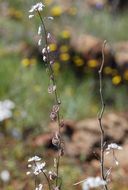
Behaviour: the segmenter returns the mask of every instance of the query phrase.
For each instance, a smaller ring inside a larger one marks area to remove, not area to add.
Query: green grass
[[[41,130],[46,131],[48,130],[47,126],[50,121],[49,115],[53,104],[54,104],[54,97],[48,94],[47,90],[49,82],[48,77],[44,68],[39,65],[33,65],[30,67],[24,67],[21,63],[21,58],[17,55],[9,55],[5,57],[1,57],[0,70],[0,79],[1,83],[0,94],[0,100],[9,99],[14,101],[16,105],[14,112],[14,118],[9,124],[9,128],[12,128],[14,126],[22,130],[23,128],[33,127],[37,132]],[[61,72],[57,77],[57,85],[62,102],[61,108],[61,112],[64,118],[69,119],[77,120],[82,119],[87,117],[96,116],[100,105],[99,100],[98,89],[95,89],[95,84],[99,84],[99,81],[95,81],[91,76],[86,78],[82,81],[78,81],[75,77],[71,71]],[[127,105],[125,104],[127,96],[127,90],[125,86],[117,87],[112,86],[111,81],[105,81],[105,87],[104,92],[106,101],[110,102],[110,106],[108,103],[108,110],[112,109],[121,110],[127,109]]]
[[[3,100],[8,98],[12,100],[16,103],[16,108],[14,112],[14,119],[16,122],[17,127],[20,126],[33,126],[38,125],[42,126],[46,129],[46,123],[48,123],[50,119],[49,120],[49,115],[53,102],[54,104],[53,96],[48,95],[47,89],[48,85],[48,77],[44,69],[39,67],[38,65],[34,65],[31,67],[23,67],[21,64],[21,59],[17,56],[8,56],[1,59],[0,70],[0,78],[1,82],[0,95],[0,99]],[[60,92],[60,96],[62,100],[62,112],[64,117],[68,118],[77,119],[86,115],[90,112],[91,106],[90,108],[92,98],[89,92],[89,88],[91,87],[91,80],[85,81],[84,83],[80,84],[77,83],[75,78],[71,72],[67,73],[60,74],[57,78],[58,87]],[[27,112],[27,117],[22,119],[22,113]],[[82,109],[81,107],[82,104]]]

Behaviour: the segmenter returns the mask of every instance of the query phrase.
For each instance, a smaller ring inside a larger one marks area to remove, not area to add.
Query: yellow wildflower
[[[70,59],[70,55],[67,53],[64,53],[60,54],[60,60],[63,61],[68,61]]]
[[[61,47],[60,45],[60,52],[67,52],[69,49],[70,48],[66,45],[62,45]]]
[[[99,64],[99,62],[97,60],[93,59],[92,59],[88,61],[87,64],[90,68],[96,68]]]
[[[122,80],[120,75],[117,75],[112,78],[112,82],[115,86],[116,85],[120,84],[121,80]]]
[[[24,58],[21,62],[21,64],[25,67],[29,66],[30,64],[30,59],[26,58]]]
[[[125,80],[128,80],[128,70],[125,71],[123,76]]]
[[[25,67],[36,64],[37,62],[35,58],[30,59],[26,58],[24,58],[21,62],[21,64]]]
[[[69,31],[67,30],[65,30],[61,32],[61,37],[65,39],[69,39],[71,35]]]
[[[57,5],[55,6],[51,9],[51,15],[55,17],[57,17],[61,15],[63,11],[62,12],[62,7],[61,7]]]
[[[75,56],[74,58],[74,62],[77,67],[78,65],[78,67],[83,65],[84,64],[84,60],[79,57],[80,56]]]
[[[104,73],[108,75],[112,73],[112,71],[113,71],[111,67],[108,66],[104,68]]]
[[[49,45],[50,51],[56,51],[57,49],[57,45],[54,43],[53,43]]]

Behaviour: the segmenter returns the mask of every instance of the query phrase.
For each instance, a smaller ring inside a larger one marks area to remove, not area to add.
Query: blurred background
[[[53,66],[62,103],[61,108],[61,114],[65,121],[65,127],[63,131],[65,142],[65,157],[62,159],[60,172],[63,177],[63,189],[82,189],[81,186],[73,187],[73,183],[86,178],[86,177],[100,175],[98,158],[99,156],[99,138],[100,132],[98,128],[97,115],[100,108],[99,85],[98,72],[102,59],[102,55],[101,51],[104,40],[108,41],[105,51],[105,63],[103,73],[104,98],[106,103],[106,108],[103,121],[106,132],[105,138],[107,142],[114,142],[124,147],[122,151],[117,152],[117,157],[119,161],[120,165],[113,168],[113,173],[111,177],[112,182],[111,187],[115,190],[121,189],[128,190],[128,160],[126,159],[128,155],[128,142],[127,138],[128,134],[128,107],[127,103],[128,89],[128,2],[124,0],[46,0],[41,2],[47,6],[41,15],[46,16],[54,16],[54,21],[48,20],[46,23],[47,29],[53,36],[50,48],[55,58],[55,62]],[[55,155],[51,142],[51,138],[56,129],[56,124],[50,121],[49,115],[53,104],[53,97],[49,96],[47,90],[49,82],[42,58],[41,50],[38,44],[38,37],[37,33],[40,22],[38,18],[28,19],[30,6],[38,2],[33,0],[0,0],[0,148],[1,152],[0,157],[0,189],[9,190],[28,190],[34,188],[34,180],[26,176],[27,166],[27,159],[32,156],[37,155],[41,156],[47,163],[49,169],[53,164],[53,159]],[[110,168],[112,163],[111,157],[108,156],[105,167]]]

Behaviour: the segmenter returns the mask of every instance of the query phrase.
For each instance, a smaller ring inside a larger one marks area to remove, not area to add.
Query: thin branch
[[[49,180],[49,179],[45,172],[42,171],[46,179],[49,189],[50,190],[51,190],[51,186]]]
[[[102,82],[103,81],[102,74],[103,69],[104,65],[105,58],[104,54],[104,50],[107,42],[105,41],[104,41],[102,49],[102,61],[101,66],[98,72],[99,74],[99,87],[100,97],[101,105],[101,109],[98,116],[99,125],[101,133],[101,141],[100,145],[101,151],[100,161],[101,167],[101,176],[103,180],[107,180],[105,178],[105,173],[104,158],[104,130],[102,122],[103,114],[104,114],[105,106],[103,95],[103,91]],[[108,189],[107,185],[104,185],[104,190],[108,190]]]

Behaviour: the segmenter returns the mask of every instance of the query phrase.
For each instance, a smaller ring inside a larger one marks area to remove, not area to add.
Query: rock
[[[127,124],[128,122],[127,118],[123,117],[122,116],[121,114],[117,113],[110,113],[106,115],[103,120],[103,125],[104,125],[107,136],[112,137],[116,142],[123,141],[125,140],[123,139],[127,130],[128,130]]]
[[[78,130],[88,131],[92,133],[99,134],[100,132],[98,126],[98,119],[94,118],[89,118],[91,119],[87,119],[80,121],[78,121],[75,126],[75,129]]]
[[[40,146],[44,145],[44,146],[48,144],[51,140],[52,139],[52,135],[49,133],[45,134],[38,135],[33,141],[33,144],[36,146]]]
[[[72,39],[71,43],[74,48],[75,46],[76,51],[85,53],[86,52],[90,52],[92,50],[97,51],[97,49],[101,51],[101,48],[102,40],[99,39],[93,36],[89,35],[80,35],[76,37],[76,36],[74,33]]]
[[[90,150],[95,142],[97,142],[99,138],[99,135],[96,135],[95,133],[88,131],[86,131],[86,132],[82,130],[78,130],[73,134],[72,138],[72,142],[76,148],[77,150],[77,154],[82,155],[88,155],[90,152]]]
[[[91,162],[96,159],[99,158],[100,154],[100,131],[98,119],[96,117],[94,118],[86,119],[78,122],[68,121],[65,122],[65,126],[62,130],[62,135],[64,140],[65,148],[65,154],[70,157],[81,158],[82,155],[84,159],[84,161]],[[124,166],[128,163],[127,159],[125,159],[127,156],[128,140],[128,124],[127,126],[128,120],[128,114],[126,113],[115,113],[111,112],[113,113],[108,113],[103,116],[102,123],[104,128],[105,134],[105,140],[107,144],[112,143],[116,143],[124,147],[125,148],[121,151],[115,151],[118,153],[116,154],[119,159],[119,161],[123,162],[123,166]],[[37,147],[38,146],[44,145],[46,148],[55,150],[51,142],[53,135],[57,130],[57,125],[55,122],[51,122],[49,126],[50,130],[53,134],[49,133],[40,135],[35,138],[34,143]],[[111,164],[111,157],[107,160],[106,165],[108,168]],[[124,162],[122,161],[125,160]]]
[[[74,130],[75,122],[70,120],[66,120],[65,119],[63,128],[61,128],[61,132],[64,133],[62,134],[68,137],[70,137],[74,131],[75,129]],[[57,122],[51,122],[48,127],[49,127],[51,133],[52,132],[54,135],[58,130],[58,126]]]
[[[121,42],[114,44],[115,58],[116,62],[120,65],[118,66],[122,66],[127,63],[128,65],[128,41],[124,41],[126,42]]]
[[[112,138],[116,141],[121,141],[125,135],[125,134],[128,129],[127,125],[128,119],[125,115],[118,113],[108,113],[103,117],[102,122],[105,130],[106,136],[108,136]],[[91,118],[81,121],[77,122],[75,128],[78,130],[82,130],[86,132],[89,131],[91,133],[95,134],[100,135],[100,130],[98,120],[97,118]],[[116,134],[115,132],[116,130]]]

